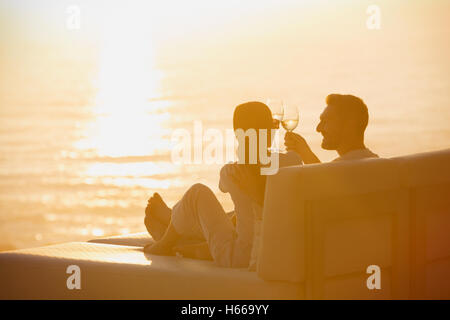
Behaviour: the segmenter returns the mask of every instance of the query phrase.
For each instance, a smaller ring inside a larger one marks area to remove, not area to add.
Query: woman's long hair
[[[255,185],[250,187],[255,188],[252,193],[253,194],[263,192],[255,200],[262,205],[261,199],[264,199],[264,193],[266,180],[266,176],[261,174],[261,166],[266,163],[261,158],[260,141],[260,137],[268,137],[265,145],[267,149],[262,151],[266,152],[266,156],[270,157],[270,152],[268,149],[271,145],[272,141],[272,129],[274,128],[274,124],[271,111],[268,106],[260,102],[248,102],[239,105],[235,108],[233,118],[233,125],[235,132],[240,129],[244,131],[244,132],[250,129],[254,129],[256,132],[256,140],[251,141],[249,137],[246,136],[244,141],[239,141],[240,148],[244,148],[244,152],[240,156],[244,156],[246,159],[239,159],[246,170],[254,177]],[[250,151],[256,151],[256,163],[250,163]],[[250,142],[256,143],[256,146],[251,147]],[[265,130],[266,134],[261,134],[260,130]]]

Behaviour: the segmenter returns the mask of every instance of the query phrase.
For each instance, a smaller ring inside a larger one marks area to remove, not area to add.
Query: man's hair
[[[273,121],[271,112],[269,108],[266,104],[259,102],[249,102],[238,105],[235,109],[233,117],[233,124],[234,130],[241,129],[245,130],[252,129],[265,129],[269,130],[273,128]]]
[[[367,126],[369,118],[367,105],[362,101],[364,100],[352,95],[331,94],[327,96],[326,101],[327,105],[337,107],[339,111],[338,111],[343,118],[354,118],[358,129],[363,133]]]

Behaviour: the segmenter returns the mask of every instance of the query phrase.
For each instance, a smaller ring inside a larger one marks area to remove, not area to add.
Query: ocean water
[[[115,19],[109,19],[109,28],[100,28],[88,20],[81,31],[67,31],[60,20],[50,18],[38,10],[3,0],[2,7],[9,16],[2,21],[0,72],[0,250],[5,250],[143,231],[143,211],[149,196],[158,191],[170,205],[175,204],[189,185],[199,182],[210,185],[227,210],[232,208],[231,200],[217,189],[219,164],[175,164],[171,157],[173,132],[181,127],[192,133],[194,121],[200,121],[204,130],[211,128],[224,132],[232,127],[232,111],[237,104],[247,101],[280,98],[299,107],[300,123],[296,131],[304,136],[321,159],[326,162],[337,156],[334,152],[320,150],[321,137],[314,129],[329,93],[350,93],[362,97],[369,107],[370,121],[366,137],[367,146],[381,156],[387,157],[450,148],[450,24],[448,19],[449,5],[447,1],[380,1],[382,21],[380,30],[371,30],[366,27],[368,1],[320,1],[315,5],[307,1],[302,4],[288,2],[257,10],[225,11],[225,18],[217,22],[213,14],[220,16],[221,7],[213,10],[209,19],[202,19],[197,10],[186,13],[199,21],[175,19],[148,25],[146,17],[133,18],[140,8],[127,12],[128,21],[119,25]],[[57,7],[48,2],[48,12]],[[26,23],[16,18],[31,17]],[[121,9],[113,7],[111,17]],[[90,6],[83,2],[82,10]]]

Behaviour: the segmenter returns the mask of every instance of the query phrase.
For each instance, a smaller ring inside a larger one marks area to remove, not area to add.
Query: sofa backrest
[[[411,251],[411,297],[429,299],[450,298],[450,149],[440,151],[395,158],[400,164],[401,172],[401,183],[406,188],[408,193],[411,224],[411,237],[410,241]]]
[[[427,231],[436,235],[427,238],[429,249],[425,250],[434,264],[429,269],[444,275],[443,269],[448,266],[446,257],[450,257],[448,238],[449,197],[448,190],[450,149],[442,152],[390,159],[372,159],[284,168],[278,174],[268,178],[263,216],[262,238],[257,271],[259,276],[267,280],[278,280],[304,283],[306,298],[408,298],[426,291],[423,278],[428,269],[417,269],[416,262],[418,253],[424,265],[423,238],[416,235],[424,230],[415,217],[430,210],[437,213],[428,215]],[[369,290],[367,286],[367,267],[374,265],[381,267],[382,290]],[[422,276],[422,281],[416,281],[417,277],[417,272]],[[438,174],[442,170],[447,169],[447,174]],[[438,263],[432,259],[441,259]],[[448,294],[443,288],[442,294]]]

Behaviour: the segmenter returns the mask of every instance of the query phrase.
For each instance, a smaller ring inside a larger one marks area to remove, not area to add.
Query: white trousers
[[[203,239],[208,243],[210,253],[217,265],[227,267],[248,267],[248,259],[242,255],[241,251],[247,248],[240,248],[235,227],[227,214],[210,188],[202,184],[193,184],[188,190],[177,204],[172,208],[172,224],[178,234],[185,237]]]

